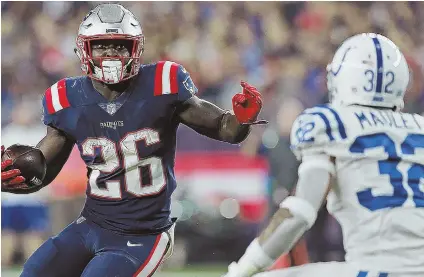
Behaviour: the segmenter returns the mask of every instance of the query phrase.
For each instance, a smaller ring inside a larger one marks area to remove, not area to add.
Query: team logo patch
[[[192,94],[196,94],[197,93],[197,89],[194,84],[191,78],[190,77],[189,75],[184,82],[183,80],[183,84],[186,89]]]
[[[109,114],[112,115],[114,115],[119,109],[122,105],[122,103],[99,103],[98,105],[105,111]]]

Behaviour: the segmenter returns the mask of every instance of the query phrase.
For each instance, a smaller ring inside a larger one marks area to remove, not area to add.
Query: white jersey
[[[384,270],[390,272],[424,272],[424,118],[420,115],[403,113],[358,106],[342,107],[324,105],[305,110],[294,123],[291,136],[292,148],[299,160],[306,153],[324,153],[335,158],[336,176],[327,199],[327,210],[338,220],[342,228],[346,253],[346,261],[366,268]]]

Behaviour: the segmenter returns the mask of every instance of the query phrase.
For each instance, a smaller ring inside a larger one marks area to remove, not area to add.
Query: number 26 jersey
[[[129,89],[112,101],[108,101],[94,89],[90,78],[86,77],[67,78],[60,81],[47,90],[43,98],[44,115],[43,120],[45,124],[63,131],[76,141],[82,158],[86,164],[88,173],[87,198],[81,215],[102,227],[119,233],[136,234],[155,234],[163,232],[172,225],[170,214],[170,197],[176,186],[174,167],[176,140],[176,131],[179,123],[175,116],[175,111],[179,105],[193,96],[198,91],[187,72],[181,65],[167,61],[142,66]]]

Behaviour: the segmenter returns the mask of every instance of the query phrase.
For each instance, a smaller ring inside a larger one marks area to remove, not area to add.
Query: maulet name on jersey
[[[122,127],[124,126],[124,122],[122,121],[112,121],[110,122],[100,122],[100,127],[103,128],[109,128],[116,129],[118,127]]]
[[[422,128],[416,119],[414,114],[397,113],[390,111],[376,110],[372,110],[374,111],[370,111],[354,112],[361,125],[362,129],[366,127],[377,126],[388,126],[399,129],[410,129],[416,127],[421,130]]]

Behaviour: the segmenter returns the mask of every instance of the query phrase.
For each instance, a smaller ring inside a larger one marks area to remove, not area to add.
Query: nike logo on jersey
[[[138,244],[134,244],[129,241],[127,241],[127,246],[129,247],[142,246],[144,245],[140,243]]]

